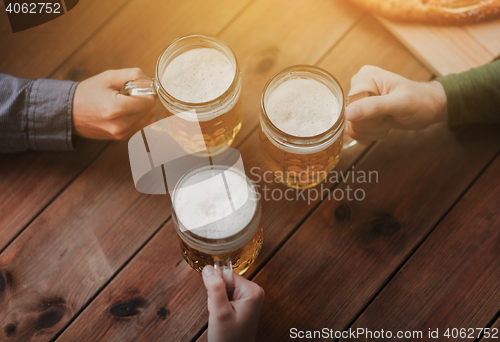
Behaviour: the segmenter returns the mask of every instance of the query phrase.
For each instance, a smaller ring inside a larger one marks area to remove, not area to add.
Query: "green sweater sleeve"
[[[446,93],[448,106],[448,127],[454,131],[468,124],[477,124],[500,123],[500,59],[493,62],[471,70],[458,74],[451,74],[437,79],[442,85]]]

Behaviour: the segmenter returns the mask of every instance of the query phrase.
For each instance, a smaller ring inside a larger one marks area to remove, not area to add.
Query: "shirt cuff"
[[[78,82],[44,79],[36,79],[32,84],[28,94],[28,141],[32,150],[74,150],[74,145],[72,134],[72,114],[74,93]]]
[[[441,84],[446,94],[447,99],[448,115],[448,128],[453,131],[457,131],[461,127],[463,126],[465,122],[464,112],[465,104],[463,103],[462,88],[461,90],[460,78],[458,74],[451,74],[437,79]]]

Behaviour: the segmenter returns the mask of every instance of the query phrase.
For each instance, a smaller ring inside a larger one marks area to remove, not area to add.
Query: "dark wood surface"
[[[358,146],[344,152],[336,171],[378,171],[378,183],[354,185],[367,193],[364,201],[263,201],[264,245],[260,256],[246,275],[264,288],[267,296],[259,328],[259,341],[288,340],[291,327],[303,330],[358,328],[405,330],[486,327],[498,323],[500,276],[498,268],[500,182],[498,184],[500,139],[498,127],[476,128],[455,135],[440,124],[419,132],[395,132],[386,139],[368,147]],[[74,153],[25,153],[0,157],[0,341],[183,341],[206,340],[206,294],[200,276],[182,260],[170,217],[170,204],[167,197],[140,195],[133,186],[125,142],[108,143],[82,140]],[[246,168],[259,167],[259,176],[267,170],[258,149],[258,123],[259,101],[264,83],[276,72],[294,63],[316,64],[334,74],[348,91],[350,78],[365,64],[373,64],[421,82],[434,76],[373,18],[341,0],[302,2],[256,0],[186,1],[121,0],[111,2],[88,0],[59,19],[16,35],[10,34],[4,13],[0,14],[0,71],[27,78],[46,77],[81,80],[108,69],[138,66],[151,76],[161,48],[180,35],[198,31],[219,36],[233,48],[243,72],[244,123],[235,143],[242,154]],[[350,182],[323,186],[344,191]],[[270,184],[270,190],[284,187]]]

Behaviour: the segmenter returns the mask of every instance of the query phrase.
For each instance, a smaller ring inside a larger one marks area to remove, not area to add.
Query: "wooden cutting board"
[[[493,21],[477,24],[461,26],[435,26],[397,23],[378,17],[379,21],[385,26],[418,58],[433,72],[439,77],[451,73],[458,73],[484,64],[492,61],[500,56],[500,20]]]

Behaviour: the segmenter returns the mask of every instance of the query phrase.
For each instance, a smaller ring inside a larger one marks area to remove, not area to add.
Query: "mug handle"
[[[226,286],[226,290],[229,301],[232,301],[235,288],[233,271],[231,259],[227,258],[228,259],[214,259],[214,267],[219,274],[224,280]]]
[[[132,96],[141,95],[156,95],[155,82],[154,78],[146,78],[142,79],[131,80],[124,83],[120,91],[121,94],[129,96],[134,95]]]
[[[371,92],[362,92],[349,96],[347,96],[346,101],[346,105],[349,105],[354,102],[361,99],[372,96],[376,96],[376,94]],[[353,139],[345,133],[344,133],[342,150],[345,150],[357,144],[357,141]]]

